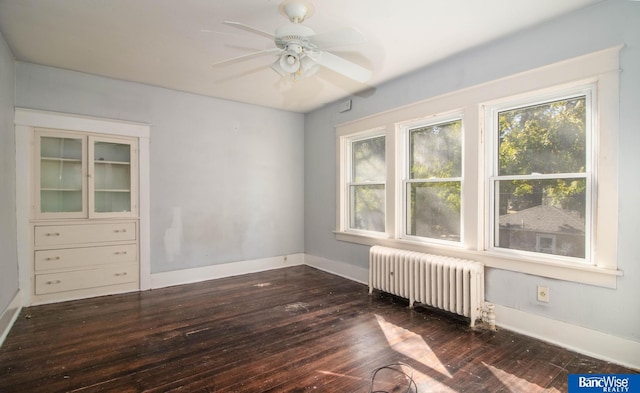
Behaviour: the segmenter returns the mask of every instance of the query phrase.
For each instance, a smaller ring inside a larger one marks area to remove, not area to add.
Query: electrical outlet
[[[549,288],[544,286],[537,286],[537,299],[538,301],[548,303],[549,301]]]

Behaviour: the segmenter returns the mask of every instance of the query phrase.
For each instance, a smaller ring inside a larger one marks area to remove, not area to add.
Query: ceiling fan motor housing
[[[276,29],[275,34],[275,39],[274,41],[277,47],[284,49],[292,42],[296,42],[304,47],[313,46],[313,44],[306,38],[315,34],[315,33],[312,29],[303,25],[295,24],[287,24]]]

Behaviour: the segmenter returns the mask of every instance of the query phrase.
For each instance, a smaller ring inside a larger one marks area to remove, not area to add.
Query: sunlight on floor
[[[417,390],[422,392],[455,393],[459,392],[452,386],[468,383],[481,385],[487,383],[501,387],[515,393],[531,393],[535,392],[556,393],[562,393],[557,388],[545,388],[507,371],[485,362],[481,362],[482,366],[472,367],[462,372],[462,381],[454,381],[453,376],[429,345],[425,341],[422,336],[406,328],[387,321],[383,316],[375,315],[377,324],[383,334],[389,347],[406,358],[395,359],[393,364],[402,366],[402,375],[410,379],[402,380],[397,373],[386,373],[374,374],[369,378],[324,370],[317,370],[319,374],[329,377],[337,377],[370,383],[380,391],[380,386],[392,386],[394,390],[399,386],[412,386],[406,382],[413,381]],[[375,347],[381,344],[378,337],[375,343],[365,339],[355,341],[369,347]],[[380,369],[387,368],[392,365],[378,364]],[[483,365],[490,373],[483,372]]]
[[[508,386],[512,392],[525,392],[527,393],[532,392],[559,393],[561,392],[554,388],[546,389],[536,384],[529,382],[526,380],[489,364],[482,362],[483,365],[489,369],[492,373],[504,386]]]
[[[345,374],[339,373],[335,373],[330,371],[322,370],[318,370],[318,373],[325,375],[333,376],[351,379],[354,380],[358,380],[365,381],[365,379],[360,377],[356,377]]]
[[[385,336],[390,347],[396,351],[408,357],[409,357],[449,378],[453,378],[446,368],[421,336],[406,329],[388,322],[381,316],[376,315],[378,323]]]

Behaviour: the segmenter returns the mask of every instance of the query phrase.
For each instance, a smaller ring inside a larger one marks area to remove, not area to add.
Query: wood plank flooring
[[[632,373],[636,371],[574,353],[509,331],[471,330],[464,319],[424,308],[408,309],[408,301],[376,292],[370,297],[366,286],[305,266],[300,266],[162,289],[24,308],[0,351],[0,392],[369,392],[372,373],[376,368],[398,362],[408,365],[396,367],[413,376],[418,392],[566,392],[568,373]],[[398,371],[383,369],[376,374],[373,389],[391,392],[407,391],[409,380]]]

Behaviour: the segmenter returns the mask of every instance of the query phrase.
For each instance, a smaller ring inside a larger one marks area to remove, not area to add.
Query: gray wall
[[[523,71],[621,44],[626,44],[621,52],[619,156],[619,227],[618,268],[625,271],[614,290],[544,278],[489,268],[486,279],[487,301],[640,342],[640,207],[640,183],[638,179],[640,141],[640,1],[609,1],[592,6],[492,43],[460,54],[378,87],[373,92],[353,98],[352,111],[340,114],[335,103],[308,114],[305,119],[305,201],[305,252],[309,254],[362,267],[368,267],[367,247],[338,241],[334,239],[336,202],[336,143],[334,125]],[[536,284],[549,285],[552,301],[547,305],[541,305],[535,299]]]
[[[151,262],[152,273],[291,254],[303,252],[303,185],[304,115],[216,99],[139,84],[25,63],[16,63],[16,106],[20,107],[142,122],[151,124],[150,148]]]
[[[14,58],[3,37],[0,33],[0,203],[0,316],[18,291],[18,271],[16,233],[16,204],[15,195],[16,191],[15,172],[15,135],[13,123],[14,113]]]

